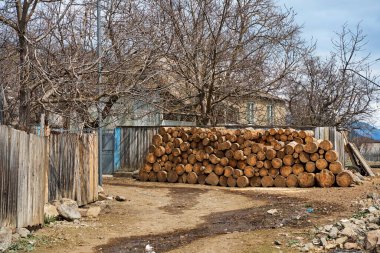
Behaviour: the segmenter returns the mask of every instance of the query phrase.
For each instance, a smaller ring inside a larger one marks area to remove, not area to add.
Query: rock
[[[326,245],[325,248],[325,249],[330,250],[328,249],[333,249],[337,247],[337,244],[331,243],[330,243]]]
[[[326,247],[328,245],[327,241],[325,237],[321,237],[323,238],[320,238],[321,246]]]
[[[17,242],[19,240],[20,240],[21,237],[20,236],[18,233],[14,233],[13,235],[12,233],[12,243]]]
[[[17,228],[16,233],[20,235],[21,238],[27,238],[30,233],[30,231],[28,229],[24,228]]]
[[[11,246],[12,240],[12,229],[11,229],[7,227],[1,227],[0,230],[0,252],[4,252],[5,251]]]
[[[338,234],[339,231],[337,227],[332,227],[328,235],[329,235],[330,238],[335,239],[337,238]]]
[[[353,249],[359,249],[359,247],[357,243],[347,242],[344,244],[344,249],[350,250]]]
[[[348,239],[348,237],[346,236],[342,237],[341,237],[335,240],[336,243],[340,245],[341,244],[345,243]]]
[[[87,217],[96,218],[98,217],[101,211],[101,207],[99,206],[94,206],[90,207],[87,211],[86,215]]]
[[[324,228],[325,231],[330,231],[333,227],[333,225],[325,225]]]
[[[307,243],[309,244],[305,244],[303,248],[300,250],[303,252],[309,252],[309,251],[314,249],[315,248],[313,244],[311,243]]]
[[[279,212],[278,211],[277,209],[271,209],[267,211],[267,213],[273,215]]]
[[[69,221],[71,221],[82,218],[81,217],[81,215],[79,212],[78,206],[76,202],[76,201],[69,199],[63,199],[62,198],[61,203],[57,208],[59,214],[64,218]]]
[[[370,223],[367,225],[367,229],[370,230],[378,230],[380,227],[380,226],[374,223]]]
[[[341,235],[346,236],[351,238],[355,238],[357,235],[357,233],[350,227],[348,226],[344,228],[340,233]]]
[[[274,243],[276,245],[282,245],[282,244],[279,240],[275,240]]]
[[[372,230],[374,231],[369,231],[366,235],[365,245],[365,249],[371,251],[375,249],[378,242],[380,238],[380,230]]]
[[[87,217],[87,214],[88,208],[78,208],[78,210],[81,215],[81,217]]]
[[[380,217],[376,217],[376,216],[372,214],[367,217],[367,222],[372,223],[379,224],[380,222]]]
[[[380,199],[380,195],[378,193],[374,192],[367,194],[367,197],[372,199],[375,200]]]
[[[367,207],[367,211],[370,213],[371,213],[375,214],[379,212],[379,211],[376,207],[372,206],[371,205],[368,209]]]
[[[127,200],[126,199],[124,196],[118,195],[115,197],[115,200],[122,202]]]
[[[314,238],[312,241],[313,245],[320,245],[321,243],[320,239],[318,238]]]
[[[98,195],[98,199],[99,201],[108,200],[107,195],[103,193],[99,193]]]
[[[57,210],[57,207],[54,205],[48,203],[44,205],[44,216],[47,217],[51,217],[49,218],[53,217],[55,218],[59,216],[59,214]]]
[[[137,179],[139,178],[139,170],[136,170],[132,172],[132,178]]]
[[[98,194],[101,193],[105,194],[103,193],[105,193],[103,187],[99,185],[98,186]]]

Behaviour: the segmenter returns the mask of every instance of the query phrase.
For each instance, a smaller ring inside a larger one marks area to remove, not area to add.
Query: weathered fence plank
[[[21,227],[33,226],[43,224],[44,220],[44,203],[51,200],[65,198],[71,198],[77,201],[80,206],[97,200],[98,172],[98,159],[97,138],[96,134],[68,134],[52,135],[48,137],[42,137],[20,131],[4,126],[0,126],[0,226]]]

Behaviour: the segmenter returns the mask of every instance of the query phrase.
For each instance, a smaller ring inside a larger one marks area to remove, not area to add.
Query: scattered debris
[[[333,249],[350,250],[366,250],[369,252],[380,252],[380,209],[380,196],[376,193],[369,194],[367,199],[362,200],[357,203],[363,206],[361,210],[355,214],[349,219],[343,219],[333,224],[326,225],[315,230],[315,237],[312,241],[312,244],[318,248],[318,250],[329,250]],[[301,244],[297,246],[303,252],[307,252],[311,250],[308,244]]]
[[[21,238],[27,238],[30,233],[30,231],[28,229],[24,228],[17,228],[16,232],[18,233],[16,234],[19,234]]]
[[[126,198],[123,196],[118,195],[115,197],[115,201],[116,200],[121,202],[126,201]]]
[[[267,211],[267,213],[273,215],[279,212],[278,211],[277,209],[271,209]]]
[[[11,246],[12,240],[12,230],[10,228],[6,227],[1,227],[0,230],[0,252],[4,252],[5,251]]]

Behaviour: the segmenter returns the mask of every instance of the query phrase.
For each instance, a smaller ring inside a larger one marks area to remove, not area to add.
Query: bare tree
[[[358,24],[355,31],[350,29],[345,24],[341,32],[337,34],[337,39],[333,41],[335,49],[327,59],[322,59],[319,57],[309,54],[305,54],[303,61],[303,67],[290,82],[288,88],[289,106],[293,123],[297,125],[328,126],[346,127],[351,128],[353,122],[364,120],[373,112],[371,108],[371,103],[375,97],[376,93],[375,77],[373,77],[369,71],[369,55],[363,55],[364,47],[366,43],[364,35]],[[363,72],[366,78],[357,74]]]
[[[157,27],[165,43],[163,48],[165,56],[164,70],[172,79],[167,78],[166,82],[175,86],[182,93],[177,96],[181,100],[193,105],[193,112],[197,115],[198,123],[206,125],[217,121],[218,107],[223,107],[223,103],[232,103],[241,96],[275,90],[281,85],[281,80],[295,69],[298,58],[298,50],[302,45],[298,37],[299,27],[293,23],[294,14],[289,11],[283,12],[270,0],[222,0],[191,1],[179,0],[161,1],[157,0],[159,21]]]

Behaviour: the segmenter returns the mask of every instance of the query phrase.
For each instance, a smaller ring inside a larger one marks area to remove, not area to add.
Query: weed
[[[44,224],[47,225],[51,223],[53,223],[57,221],[57,218],[53,216],[46,216],[45,214],[44,219]]]

